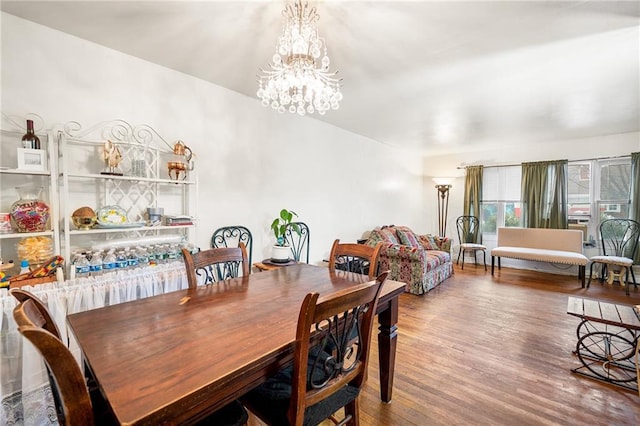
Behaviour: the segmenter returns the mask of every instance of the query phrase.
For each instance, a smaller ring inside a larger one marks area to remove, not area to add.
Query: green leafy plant
[[[274,233],[276,240],[276,246],[286,246],[285,234],[287,226],[291,224],[291,227],[299,236],[301,232],[299,225],[295,223],[292,223],[293,218],[299,216],[294,212],[286,209],[282,209],[279,216],[272,222],[271,227]]]

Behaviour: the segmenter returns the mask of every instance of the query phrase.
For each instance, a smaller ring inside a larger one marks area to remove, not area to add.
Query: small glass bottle
[[[23,135],[22,140],[22,147],[29,149],[40,149],[41,147],[39,138],[35,135],[34,130],[34,125],[33,120],[26,120],[27,128],[27,132]]]

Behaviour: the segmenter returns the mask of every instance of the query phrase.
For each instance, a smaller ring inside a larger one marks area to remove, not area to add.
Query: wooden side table
[[[292,259],[285,263],[274,262],[269,259],[265,259],[261,262],[253,263],[253,266],[260,271],[268,271],[273,270],[292,265],[299,263]]]

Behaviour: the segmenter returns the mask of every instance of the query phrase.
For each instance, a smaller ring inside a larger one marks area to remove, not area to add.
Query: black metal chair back
[[[479,225],[479,221],[477,217],[473,216],[459,216],[456,221],[456,226],[459,240],[460,244],[465,243],[478,243]]]
[[[252,263],[252,241],[253,243],[252,235],[249,229],[243,226],[227,226],[216,229],[214,232],[211,239],[211,248],[238,247],[240,242],[244,243],[245,246],[248,253],[248,262],[250,266]]]
[[[640,223],[630,219],[609,219],[602,222],[600,226],[600,233],[603,255],[608,256],[614,256],[625,257],[633,260],[637,250],[640,237]]]
[[[378,276],[375,281],[355,285],[319,299],[319,293],[310,293],[306,295],[299,312],[292,366],[285,367],[245,396],[244,401],[248,408],[264,422],[270,425],[317,425],[328,419],[339,425],[359,425],[359,396],[366,381],[374,318],[376,313],[379,295],[388,275],[387,271]],[[340,423],[332,415],[343,408],[345,417]]]
[[[309,228],[304,222],[293,222],[288,224],[284,236],[286,243],[290,245],[294,261],[300,262],[309,263]]]

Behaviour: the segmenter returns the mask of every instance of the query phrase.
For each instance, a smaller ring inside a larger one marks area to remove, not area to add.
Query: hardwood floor
[[[369,379],[360,401],[361,425],[640,425],[640,400],[638,394],[580,376],[570,372],[579,362],[572,352],[576,344],[576,328],[580,319],[566,314],[568,295],[602,299],[628,304],[640,304],[640,292],[632,287],[630,297],[617,283],[611,286],[593,280],[590,289],[582,289],[576,277],[504,268],[493,277],[481,267],[467,264],[464,271],[456,267],[454,276],[424,296],[401,295],[398,343],[393,400],[389,405],[380,402],[376,344],[369,368]],[[261,425],[259,421],[252,417],[249,425]]]

